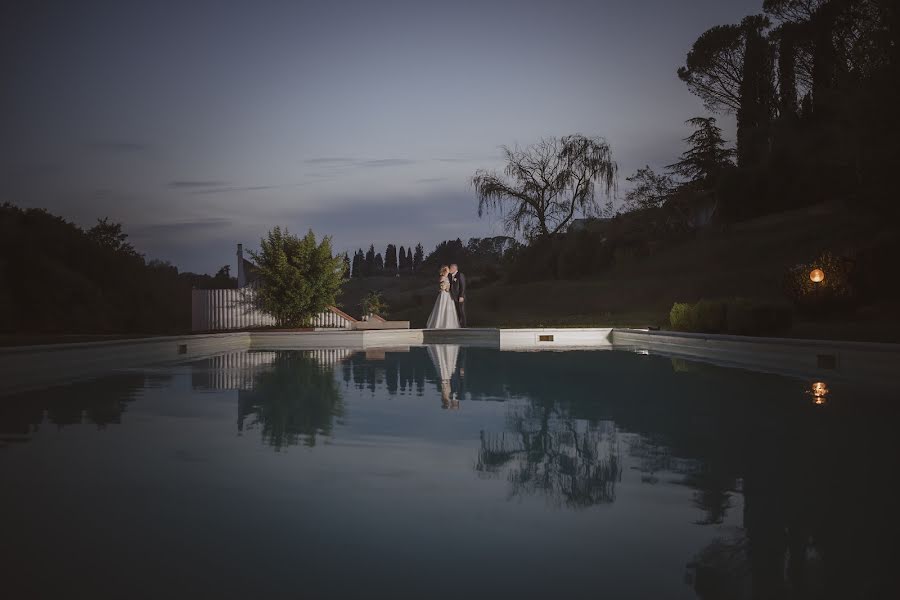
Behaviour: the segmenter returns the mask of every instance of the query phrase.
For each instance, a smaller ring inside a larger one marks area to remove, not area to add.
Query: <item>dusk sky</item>
[[[41,207],[86,227],[102,216],[122,222],[135,247],[149,258],[170,260],[181,269],[208,273],[233,262],[236,242],[253,247],[271,226],[333,235],[336,250],[422,242],[428,252],[440,240],[502,234],[498,221],[478,218],[469,179],[477,168],[502,168],[499,147],[573,133],[603,136],[609,141],[620,170],[619,197],[628,189],[624,178],[645,163],[658,167],[672,162],[682,150],[686,119],[706,112],[675,74],[695,38],[709,27],[761,11],[761,0],[528,1],[507,2],[345,1],[307,3],[294,1],[212,2],[34,1],[3,9],[0,66],[3,78],[0,147],[0,200],[27,207]],[[733,140],[733,119],[719,117],[729,140]]]

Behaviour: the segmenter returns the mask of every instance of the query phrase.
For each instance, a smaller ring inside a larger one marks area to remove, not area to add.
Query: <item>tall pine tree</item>
[[[695,117],[685,122],[695,128],[695,132],[683,140],[690,146],[681,156],[679,161],[666,167],[674,174],[684,179],[686,183],[696,190],[707,191],[714,188],[719,177],[724,170],[734,166],[732,159],[735,153],[734,149],[726,148],[721,129],[716,124],[716,118]]]
[[[400,246],[398,257],[398,271],[402,273],[407,270],[407,262],[406,251],[404,246]]]

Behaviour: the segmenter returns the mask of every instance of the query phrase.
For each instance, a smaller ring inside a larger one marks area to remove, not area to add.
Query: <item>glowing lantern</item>
[[[814,399],[814,403],[818,405],[824,404],[826,401],[826,397],[829,393],[826,383],[822,382],[816,382],[811,385],[811,393]]]
[[[825,277],[824,270],[816,268],[809,272],[809,276],[810,280],[814,283],[819,283],[824,281]]]

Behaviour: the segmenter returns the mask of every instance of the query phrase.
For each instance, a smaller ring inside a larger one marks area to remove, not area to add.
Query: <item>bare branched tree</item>
[[[477,170],[471,181],[479,197],[479,217],[490,211],[502,215],[506,229],[512,234],[522,233],[526,239],[549,237],[565,230],[577,213],[589,217],[600,213],[600,207],[596,198],[597,183],[606,196],[612,197],[616,188],[617,164],[613,161],[610,145],[602,138],[591,138],[580,135],[572,135],[559,138],[548,138],[528,147],[503,147],[507,165],[503,176],[493,171]]]

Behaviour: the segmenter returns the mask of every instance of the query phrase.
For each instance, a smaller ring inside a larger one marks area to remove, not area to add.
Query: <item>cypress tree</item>
[[[415,252],[412,263],[413,267],[413,271],[418,271],[422,264],[424,260],[424,250],[420,242],[415,247]]]
[[[375,265],[376,267],[375,258],[376,254],[374,249],[374,245],[372,244],[369,249],[366,253],[365,257],[364,276],[373,276],[376,271]]]
[[[396,273],[398,269],[398,263],[396,246],[393,244],[388,244],[386,250],[384,258],[384,268],[388,273],[392,275]]]

